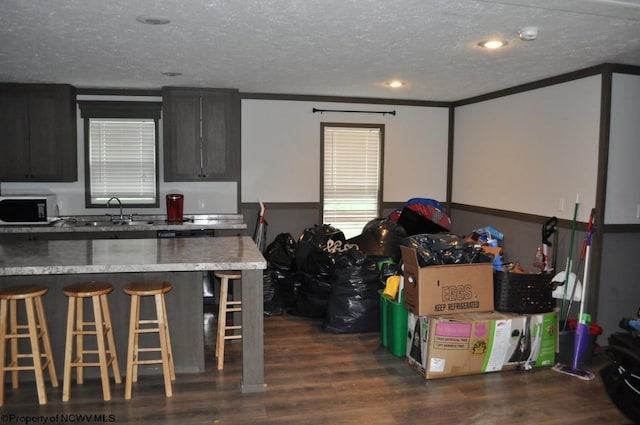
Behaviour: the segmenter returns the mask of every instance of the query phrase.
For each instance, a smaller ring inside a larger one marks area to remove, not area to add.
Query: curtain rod
[[[320,113],[329,112],[355,113],[369,113],[387,115],[385,114],[395,115],[393,116],[397,115],[395,110],[391,111],[370,111],[348,110],[341,110],[325,109],[321,109],[313,108],[313,113],[320,112]]]

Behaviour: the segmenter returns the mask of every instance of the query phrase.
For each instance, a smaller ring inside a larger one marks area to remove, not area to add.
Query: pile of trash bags
[[[404,207],[385,218],[375,219],[366,224],[361,234],[347,240],[342,231],[327,224],[318,225],[305,229],[297,240],[289,233],[278,234],[263,252],[268,264],[265,274],[265,297],[264,310],[266,315],[277,315],[286,312],[294,315],[324,319],[322,327],[326,331],[336,333],[363,333],[380,331],[380,292],[391,274],[399,274],[401,258],[400,246],[408,236],[427,230],[431,233],[446,232],[450,229],[450,221],[437,201],[416,198],[407,202]]]
[[[374,332],[379,329],[379,304],[378,291],[381,286],[376,261],[359,251],[358,247],[347,242],[342,232],[329,225],[321,225],[306,229],[296,242],[290,234],[280,234],[266,249],[264,255],[267,260],[273,291],[273,298],[265,303],[265,315],[280,314],[284,311],[300,316],[325,319],[323,327],[327,331],[337,333],[355,333]]]
[[[494,262],[494,256],[485,252],[480,246],[469,242],[457,235],[450,233],[443,233],[439,234],[420,234],[411,236],[403,239],[402,245],[416,249],[419,267],[423,267],[435,265],[444,265],[476,263]]]

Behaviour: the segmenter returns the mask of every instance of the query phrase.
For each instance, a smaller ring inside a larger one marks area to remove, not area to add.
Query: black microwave
[[[58,216],[57,211],[56,196],[47,194],[49,195],[6,195],[0,196],[0,225],[25,225],[48,224]]]

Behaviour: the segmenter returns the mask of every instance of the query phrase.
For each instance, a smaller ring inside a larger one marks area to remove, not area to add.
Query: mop
[[[592,372],[578,368],[578,364],[582,357],[589,343],[589,330],[591,318],[589,314],[584,312],[588,285],[588,277],[590,265],[590,254],[591,242],[594,231],[592,226],[588,231],[586,238],[586,250],[584,270],[580,310],[575,332],[574,351],[573,361],[571,366],[558,363],[552,369],[559,372],[585,380],[592,380],[595,376]]]
[[[591,238],[593,230],[593,226],[595,211],[595,209],[592,209],[590,215],[586,233],[585,238],[581,252],[579,264],[575,275],[579,275],[580,268],[584,261],[586,263],[586,253],[587,249],[591,242]],[[581,301],[581,295],[576,295],[576,289],[580,287],[578,280],[578,285],[574,286],[572,289],[567,310],[567,319],[570,313],[573,301]],[[568,321],[569,320],[565,320],[563,324],[563,332],[565,329]]]

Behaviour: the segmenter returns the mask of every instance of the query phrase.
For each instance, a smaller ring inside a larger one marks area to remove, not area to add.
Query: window
[[[124,205],[140,207],[159,207],[158,192],[158,122],[160,115],[160,102],[124,102],[80,101],[81,115],[84,119],[85,155],[85,195],[87,207],[104,207],[111,197],[118,197]]]
[[[382,169],[382,162],[384,125],[339,124],[321,123],[322,143],[322,180],[321,200],[322,206],[322,224],[329,224],[343,232],[347,239],[361,234],[364,226],[370,221],[380,216]]]

